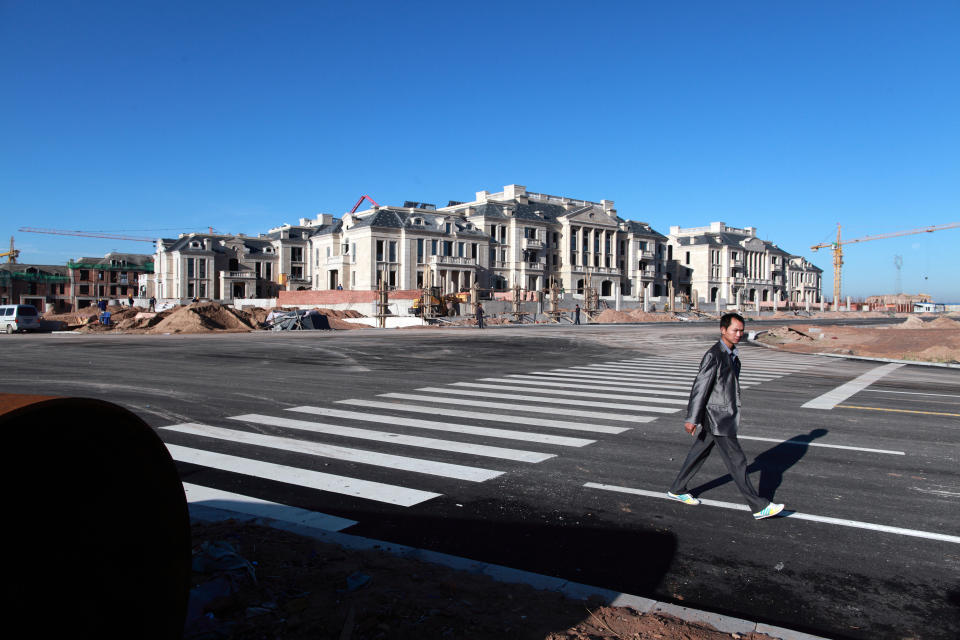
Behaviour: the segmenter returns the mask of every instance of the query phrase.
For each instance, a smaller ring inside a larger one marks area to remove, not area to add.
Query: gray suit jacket
[[[740,421],[740,404],[739,366],[735,366],[731,357],[719,341],[702,357],[699,371],[692,387],[687,409],[686,422],[702,425],[714,435],[725,436],[735,435]]]

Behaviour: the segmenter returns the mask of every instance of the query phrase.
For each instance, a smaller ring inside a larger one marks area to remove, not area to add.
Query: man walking
[[[574,315],[574,324],[579,326],[580,322],[580,316],[581,310],[579,304],[575,304]]]
[[[482,304],[478,303],[476,307],[476,321],[478,329],[484,329],[484,311],[482,307]]]
[[[716,445],[727,469],[757,520],[775,516],[783,510],[784,505],[770,502],[759,495],[748,477],[746,459],[737,439],[737,431],[740,421],[740,387],[739,383],[740,363],[737,345],[742,337],[744,328],[744,318],[737,313],[727,313],[721,317],[721,339],[703,355],[697,376],[692,386],[684,427],[688,434],[695,435],[696,439],[668,493],[670,498],[692,505],[700,504],[700,500],[689,494],[687,486]]]

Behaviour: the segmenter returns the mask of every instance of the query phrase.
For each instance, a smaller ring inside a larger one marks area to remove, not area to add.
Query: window
[[[206,287],[206,283],[202,281],[199,285],[199,297],[202,298],[206,298],[207,296]]]
[[[457,245],[457,256],[460,257],[465,257],[465,243],[463,242],[458,242]]]
[[[187,297],[193,298],[194,296],[194,283],[190,281],[187,285]]]
[[[389,262],[397,262],[397,241],[389,241]]]
[[[471,258],[475,260],[478,259],[479,245],[478,243],[472,243],[471,252]]]
[[[432,240],[431,241],[431,250],[430,255],[432,256],[436,256],[437,254],[438,244],[438,240],[434,239]]]
[[[193,258],[187,258],[187,278],[193,278],[195,273],[195,263],[194,265],[195,259]]]
[[[332,249],[332,247],[328,246],[326,248],[326,256],[327,258],[331,257]]]
[[[417,239],[417,262],[422,264],[424,255],[424,239]]]
[[[199,278],[206,278],[206,265],[207,259],[198,259],[199,273]]]
[[[376,261],[381,263],[384,259],[384,240],[376,240]]]
[[[90,279],[89,274],[89,270],[84,269],[79,271],[79,279],[82,280],[88,280]]]
[[[301,279],[303,276],[303,266],[291,266],[291,277]]]
[[[79,286],[79,294],[82,295],[89,295],[89,285],[84,284]]]
[[[272,263],[264,263],[264,276],[263,276],[265,280],[272,280]]]
[[[683,264],[689,265],[690,263],[690,252],[688,251],[686,252],[685,253],[685,263]]]
[[[291,261],[296,262],[303,262],[303,247],[291,247]]]
[[[258,278],[262,277],[261,276],[261,262],[255,262],[254,264],[254,268],[255,276]]]
[[[443,241],[443,256],[453,256],[453,241]]]
[[[445,232],[449,234],[451,231],[451,225],[450,223],[446,223],[445,226]]]
[[[647,242],[645,241],[641,241],[637,244],[639,244],[639,248],[642,252],[647,250]]]

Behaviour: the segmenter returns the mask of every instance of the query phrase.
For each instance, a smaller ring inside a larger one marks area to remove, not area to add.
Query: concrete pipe
[[[120,406],[93,399],[0,394],[0,424],[5,442],[4,487],[10,507],[5,518],[8,540],[4,577],[9,591],[7,620],[39,637],[181,639],[190,585],[191,541],[187,503],[174,462],[159,437],[140,418]]]

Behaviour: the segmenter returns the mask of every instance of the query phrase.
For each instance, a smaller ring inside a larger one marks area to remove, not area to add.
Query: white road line
[[[352,520],[247,496],[193,484],[183,483],[184,490],[189,504],[222,509],[254,516],[298,524],[329,531],[340,531],[358,523]]]
[[[580,447],[592,444],[595,440],[503,429],[481,427],[392,416],[311,406],[290,407],[286,410],[316,415],[344,418],[353,420],[391,424],[456,433],[460,433],[549,444],[561,446]],[[623,430],[617,428],[617,433]]]
[[[774,442],[784,444],[791,444],[807,446],[831,448],[856,451],[896,455],[906,455],[903,451],[888,450],[868,448],[848,446],[811,442],[800,440],[786,440],[771,438],[752,436],[746,436],[738,434],[739,439],[745,439],[770,442]]]
[[[546,373],[557,376],[576,377],[607,383],[616,380],[655,383],[676,388],[686,388],[692,383],[696,376],[696,371],[681,375],[668,372],[661,374],[656,373],[638,374],[609,374],[599,375],[600,372],[587,370],[582,372],[574,369],[558,369]],[[754,382],[742,380],[740,386],[753,386]]]
[[[659,367],[654,370],[647,367],[638,368],[626,367],[610,367],[594,365],[587,365],[580,367],[576,367],[570,368],[576,370],[585,370],[595,372],[601,372],[631,374],[667,374],[678,375],[691,374],[696,375],[698,368],[694,367],[685,367],[681,368],[673,367]],[[782,375],[765,375],[743,372],[740,377],[746,381],[764,382],[782,377]]]
[[[476,482],[481,482],[500,476],[503,472],[459,465],[336,446],[322,443],[308,442],[294,439],[216,427],[194,423],[184,423],[163,428],[166,430],[219,439],[234,442],[374,466]]]
[[[785,366],[775,362],[758,360],[752,357],[745,356],[740,359],[743,361],[743,367],[753,373],[781,376],[805,371],[815,365],[789,366]],[[672,364],[685,364],[694,368],[699,368],[700,358],[695,361],[690,361],[686,363],[678,363],[675,358],[670,358]],[[653,361],[648,363],[635,363],[651,367],[656,367],[661,366],[662,362]]]
[[[228,418],[233,420],[263,424],[305,431],[415,447],[523,462],[538,463],[556,456],[550,454],[461,442],[364,429],[353,428],[310,421],[256,414],[246,414]]]
[[[648,376],[636,376],[629,378],[618,376],[614,378],[604,378],[584,373],[564,373],[560,371],[534,371],[529,374],[542,378],[553,378],[565,381],[570,380],[588,383],[601,383],[605,385],[611,385],[627,387],[632,387],[639,384],[656,384],[658,388],[673,389],[689,389],[694,377],[674,381],[670,379],[657,376],[652,374]]]
[[[793,511],[785,511],[777,517],[798,519],[896,534],[942,541],[960,544],[960,536],[876,524],[851,520],[806,514]],[[674,501],[663,491],[658,492],[594,483],[584,483],[585,487],[638,495]],[[749,507],[742,504],[726,502],[700,498],[702,504],[717,507],[749,512]]]
[[[574,395],[578,398],[592,398],[609,399],[630,400],[634,398],[639,401],[667,404],[687,405],[687,401],[673,398],[660,398],[644,396],[629,390],[625,390],[618,394],[598,393],[583,391],[572,392],[566,389],[561,390],[555,389],[532,387],[527,387],[519,389],[509,384],[489,384],[470,381],[451,383],[450,386],[459,386],[471,388],[477,388],[499,390],[513,390],[537,393],[547,395],[558,395],[569,396]]]
[[[560,387],[587,390],[606,390],[611,391],[636,390],[655,393],[659,395],[668,395],[685,397],[689,395],[687,391],[677,391],[663,390],[655,386],[644,386],[631,383],[626,383],[621,386],[606,384],[599,385],[580,382],[561,382],[544,379],[540,376],[526,376],[518,374],[511,374],[503,378],[481,378],[480,381],[501,382],[512,384],[553,387]]]
[[[655,413],[677,413],[679,409],[661,407],[641,406],[633,404],[600,402],[574,399],[549,398],[527,395],[481,391],[467,391],[442,387],[424,387],[415,390],[420,392],[438,393],[495,398],[564,405],[585,406],[612,409],[620,409],[640,412]],[[565,409],[556,409],[556,411],[565,411]],[[638,402],[644,399],[638,398]]]
[[[165,444],[174,459],[178,461],[293,485],[407,507],[415,505],[440,496],[441,494],[313,471],[250,459],[169,444]]]
[[[576,422],[515,415],[450,409],[445,407],[436,407],[420,405],[413,405],[358,399],[348,399],[335,402],[342,404],[399,411],[429,414],[435,416],[444,416],[477,419],[479,420],[536,426],[609,434],[618,434],[627,431],[629,427],[619,427],[581,423]]]
[[[872,369],[862,374],[856,378],[826,393],[803,404],[801,408],[808,408],[830,410],[840,403],[867,387],[872,383],[904,365],[896,363],[890,363]]]
[[[864,392],[875,393],[886,393],[903,394],[927,396],[931,396],[955,398],[960,398],[960,395],[916,392],[899,391],[891,390],[865,389]]]
[[[436,396],[399,393],[386,393],[379,396],[380,397],[419,401],[435,403],[503,409],[525,412],[602,419],[635,423],[650,422],[657,418],[650,416],[617,414],[613,413],[591,411],[582,411],[574,409],[547,407],[539,407],[523,404],[515,404],[458,398],[448,398]]]

